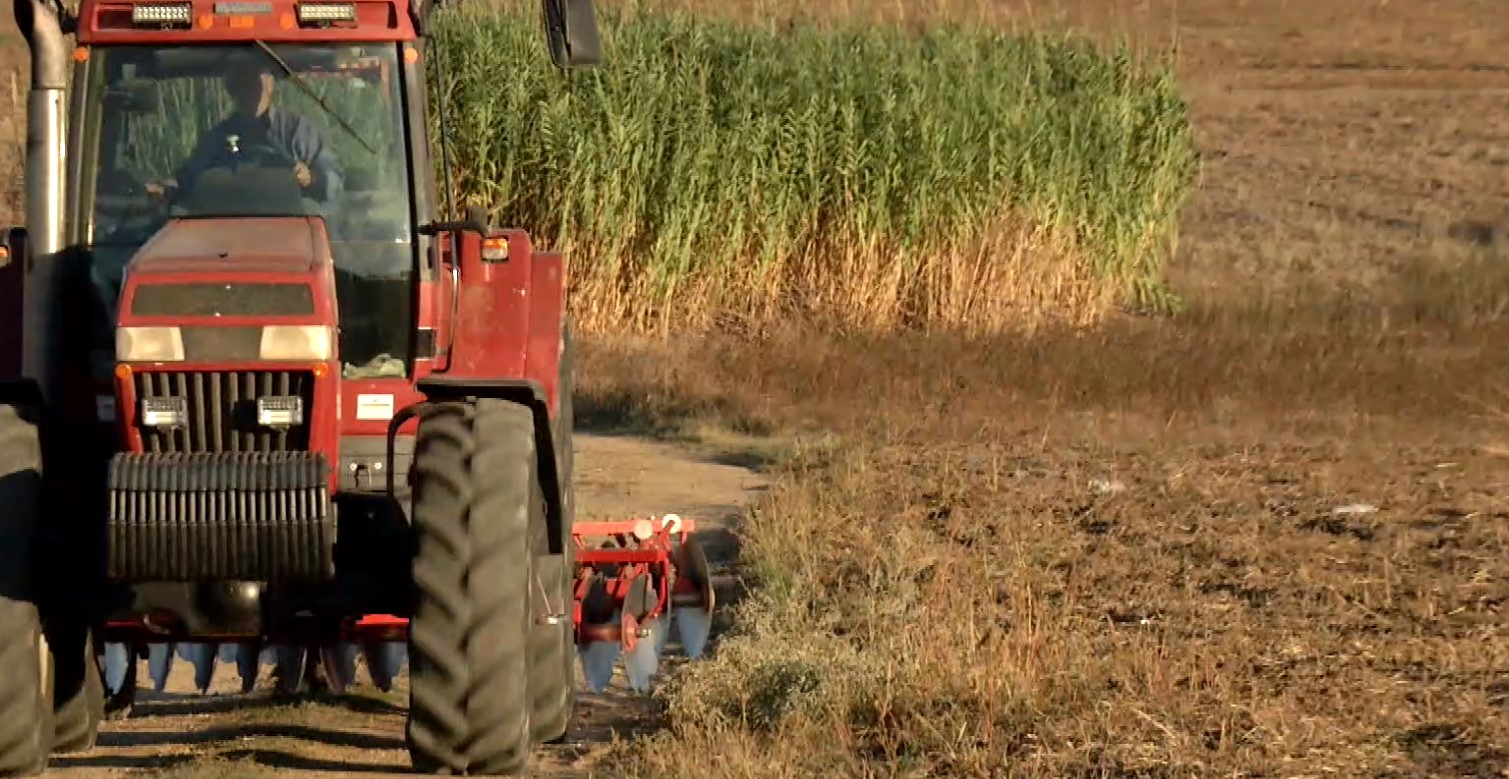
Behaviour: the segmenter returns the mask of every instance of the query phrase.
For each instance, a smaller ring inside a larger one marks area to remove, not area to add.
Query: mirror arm
[[[442,233],[470,231],[485,239],[491,235],[492,230],[489,217],[485,209],[476,205],[469,205],[466,210],[466,217],[462,219],[427,223],[419,226],[418,231],[421,235],[432,236]]]

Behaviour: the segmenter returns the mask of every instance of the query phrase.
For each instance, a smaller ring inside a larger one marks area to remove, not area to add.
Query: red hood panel
[[[234,218],[203,218],[171,221],[140,249],[132,264],[132,272],[155,274],[231,271],[259,273],[308,273],[321,265],[329,262],[323,222],[317,218],[301,217],[238,217]]]

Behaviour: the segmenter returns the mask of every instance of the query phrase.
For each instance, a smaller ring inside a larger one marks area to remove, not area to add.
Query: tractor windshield
[[[84,122],[80,209],[94,284],[111,319],[125,267],[135,253],[171,216],[320,215],[326,220],[336,269],[341,325],[340,351],[348,377],[402,376],[406,373],[412,321],[411,283],[414,265],[411,206],[397,45],[344,43],[337,45],[119,46],[93,49],[86,70],[91,101]]]

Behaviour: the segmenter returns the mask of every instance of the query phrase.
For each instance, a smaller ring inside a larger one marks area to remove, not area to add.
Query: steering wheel
[[[264,143],[259,143],[247,147],[231,154],[238,165],[251,165],[262,168],[285,169],[292,171],[297,163],[292,156],[285,151]]]
[[[187,213],[209,213],[213,214],[291,212],[303,213],[303,209],[319,207],[315,205],[293,207],[291,203],[312,203],[296,180],[293,172],[297,163],[291,154],[264,142],[260,142],[222,150],[211,166],[187,186],[179,190],[174,205]]]

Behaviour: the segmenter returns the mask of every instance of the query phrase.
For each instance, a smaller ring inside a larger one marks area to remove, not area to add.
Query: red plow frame
[[[606,687],[621,652],[630,687],[641,692],[649,690],[673,625],[684,650],[692,660],[701,657],[709,637],[715,596],[707,558],[695,536],[695,521],[668,514],[656,519],[575,523],[573,529],[577,565],[573,619],[576,641],[588,689],[597,692]],[[597,537],[608,539],[594,549],[585,539]]]
[[[599,693],[610,683],[621,655],[629,687],[638,692],[649,691],[673,627],[688,658],[697,659],[704,653],[711,631],[711,617],[716,601],[708,561],[695,533],[696,520],[669,514],[656,518],[576,522],[571,530],[575,571],[571,620],[582,671],[588,690]],[[332,688],[341,691],[355,680],[354,660],[359,647],[368,658],[369,672],[379,688],[388,689],[405,660],[409,621],[405,616],[372,614],[343,620],[334,642],[322,642],[318,652]],[[242,663],[243,671],[257,673],[220,646],[244,645],[245,636],[196,636],[184,645],[198,645],[198,651],[180,648],[178,654],[194,665],[201,690],[207,689],[216,661]],[[166,618],[161,630],[153,630],[140,621],[110,621],[106,627],[105,642],[127,634],[133,644],[174,644],[170,621]],[[302,675],[293,664],[304,665],[305,651],[292,645],[274,643],[268,650],[285,653],[277,660],[262,654],[262,662],[288,663],[284,675]],[[158,652],[152,673],[160,690],[165,683],[174,647]],[[604,539],[595,547],[588,539]]]

